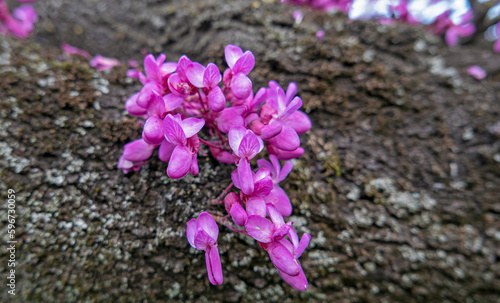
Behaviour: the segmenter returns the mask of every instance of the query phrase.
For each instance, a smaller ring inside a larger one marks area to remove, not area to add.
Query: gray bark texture
[[[366,21],[348,22],[343,16],[305,10],[302,24],[294,24],[292,7],[270,1],[219,0],[171,1],[64,1],[46,0],[35,4],[41,16],[35,35],[24,42],[0,37],[0,188],[5,202],[0,203],[0,228],[3,239],[7,240],[7,189],[16,190],[16,296],[8,295],[6,284],[9,254],[5,248],[0,249],[1,302],[163,302],[167,301],[272,302],[500,302],[500,106],[499,101],[500,59],[487,44],[473,43],[452,49],[446,48],[440,38],[427,34],[423,29],[404,25],[388,26]],[[199,154],[200,174],[177,180],[167,178],[165,165],[154,156],[140,172],[125,175],[115,167],[124,144],[140,137],[139,120],[125,113],[124,101],[141,86],[125,76],[127,59],[143,60],[142,51],[167,54],[167,60],[176,61],[182,53],[203,64],[212,62],[225,67],[223,49],[230,42],[255,53],[256,65],[250,76],[256,89],[274,79],[284,87],[294,81],[314,127],[300,138],[306,151],[282,185],[291,198],[295,210],[290,219],[299,233],[311,233],[312,242],[300,260],[310,284],[308,291],[298,292],[282,281],[267,256],[255,241],[221,227],[219,242],[225,284],[213,287],[207,279],[204,254],[190,247],[185,237],[186,222],[204,210],[225,215],[224,207],[210,204],[230,182],[231,167]],[[79,57],[63,58],[59,45],[63,42],[121,60],[125,64],[108,72],[98,73]],[[466,68],[474,63],[483,66],[490,75],[480,82],[467,75]],[[314,34],[320,29],[325,30],[325,40],[318,40]]]

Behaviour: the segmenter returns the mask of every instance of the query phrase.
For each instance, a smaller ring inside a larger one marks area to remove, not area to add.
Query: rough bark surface
[[[438,38],[425,34],[421,29],[404,26],[389,27],[370,22],[348,22],[342,17],[307,11],[303,24],[295,25],[291,16],[294,8],[266,1],[61,1],[43,1],[36,4],[42,18],[34,38],[23,42],[0,38],[0,143],[1,190],[4,197],[10,187],[16,191],[17,296],[9,296],[2,285],[1,302],[101,302],[223,301],[434,302],[498,302],[500,291],[500,107],[499,100],[500,58],[486,46],[469,45],[448,50]],[[223,213],[223,207],[210,205],[230,181],[231,166],[200,156],[200,175],[173,181],[165,175],[166,165],[155,158],[138,173],[125,175],[115,167],[124,143],[140,137],[137,119],[126,114],[123,102],[140,86],[124,76],[125,66],[102,74],[89,67],[87,62],[76,57],[64,60],[58,46],[63,41],[106,56],[141,59],[141,50],[167,53],[167,59],[176,60],[181,53],[204,64],[212,61],[224,67],[223,48],[229,42],[254,51],[257,63],[251,75],[256,89],[274,78],[284,86],[294,80],[314,127],[301,138],[306,152],[283,185],[295,206],[291,219],[299,233],[309,232],[313,241],[300,260],[310,283],[309,291],[298,293],[281,280],[266,255],[255,242],[221,227],[219,242],[225,282],[216,288],[208,283],[203,253],[191,249],[184,235],[186,222],[202,210]],[[490,75],[479,83],[464,72],[470,64],[484,65]],[[7,250],[0,250],[0,276],[7,276]],[[6,238],[6,203],[1,204],[0,230]],[[325,39],[319,42],[314,35],[318,29],[326,29]]]

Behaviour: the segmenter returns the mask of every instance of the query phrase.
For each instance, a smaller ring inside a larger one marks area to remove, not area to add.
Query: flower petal
[[[160,72],[159,67],[153,55],[149,54],[145,57],[144,62],[144,67],[146,75],[148,79],[149,80],[156,81],[160,81]]]
[[[148,108],[150,103],[153,99],[155,93],[159,95],[162,89],[157,82],[150,82],[146,84],[145,84],[141,90],[138,97],[137,101],[137,105],[146,109]]]
[[[235,224],[239,226],[244,226],[248,217],[247,213],[239,203],[234,203],[230,210],[230,212],[231,216]]]
[[[283,113],[281,115],[281,119],[285,119],[295,112],[302,106],[302,102],[301,98],[297,97],[295,97],[287,106]]]
[[[225,108],[220,114],[217,123],[219,130],[224,133],[228,133],[232,126],[245,126],[245,120],[242,116],[246,109],[246,106],[239,106],[237,107]]]
[[[256,240],[263,243],[267,243],[271,242],[273,233],[275,228],[273,223],[264,217],[253,215],[254,216],[249,216],[245,225],[245,229],[250,236]]]
[[[277,241],[281,239],[286,236],[291,228],[292,222],[288,222],[288,223],[281,225],[273,234],[273,238],[276,242]]]
[[[219,285],[223,283],[223,276],[221,263],[219,254],[218,247],[219,246],[215,245],[211,247],[210,246],[210,250],[206,252],[209,254],[209,259],[210,267],[209,278],[210,282],[214,285]],[[207,270],[209,269],[207,264]]]
[[[196,248],[194,240],[195,237],[197,220],[194,218],[187,223],[186,232],[186,236],[190,245],[194,248]]]
[[[175,62],[164,62],[160,67],[160,72],[163,77],[169,74],[171,74],[175,71],[177,67],[177,63]]]
[[[197,227],[197,228],[195,233],[194,242],[196,249],[201,250],[208,250],[209,247],[216,244],[216,240],[215,242],[211,236],[204,230]]]
[[[179,120],[181,119],[179,114],[173,116],[169,113],[164,119],[163,124],[165,136],[166,139],[173,144],[180,145],[186,145],[187,139],[181,124],[182,122]]]
[[[204,87],[203,80],[204,75],[205,71],[205,67],[199,63],[195,62],[192,62],[187,66],[186,73],[187,78],[190,83],[194,86],[198,88],[200,88]]]
[[[289,275],[282,271],[278,269],[278,274],[282,277],[284,281],[294,288],[300,291],[306,291],[308,287],[308,282],[299,261],[299,272],[297,275],[293,276]]]
[[[292,114],[285,119],[292,127],[297,133],[297,134],[301,134],[307,132],[310,128],[311,130],[311,121],[307,114],[301,111],[297,110]]]
[[[281,226],[285,224],[282,214],[277,210],[275,206],[271,205],[266,205],[267,213],[268,213],[271,220],[276,226]]]
[[[138,139],[129,143],[125,144],[123,153],[122,155],[124,159],[133,162],[139,162],[147,160],[152,154],[155,146],[147,143],[142,139]]]
[[[298,89],[296,83],[292,82],[290,82],[287,88],[286,93],[286,100],[292,100],[292,99],[296,94]]]
[[[278,148],[287,151],[293,151],[300,147],[300,139],[297,134],[293,128],[287,125],[284,125],[281,132],[276,136],[270,139],[269,138],[269,143]]]
[[[225,107],[226,103],[226,100],[224,95],[220,87],[216,86],[209,92],[208,97],[208,102],[210,107],[213,111],[218,112],[222,111]]]
[[[242,158],[239,163],[237,168],[238,172],[239,184],[240,182],[241,190],[242,192],[247,195],[251,195],[252,194],[254,190],[253,173],[251,169],[250,164],[246,159]]]
[[[206,68],[204,72],[203,79],[203,86],[211,89],[218,85],[222,78],[221,74],[218,67],[213,63],[209,63]]]
[[[298,258],[300,257],[306,248],[309,244],[311,239],[311,237],[309,234],[305,233],[302,236],[302,237],[299,244],[294,253],[295,257]]]
[[[239,148],[242,140],[245,136],[247,134],[247,130],[245,127],[241,126],[234,126],[230,128],[228,136],[229,142],[230,145],[234,153],[239,156],[238,151],[239,153]]]
[[[252,90],[252,83],[250,79],[243,73],[238,73],[233,76],[233,77],[231,81],[231,92],[233,93],[234,97],[240,100],[244,100],[245,99],[251,94]]]
[[[276,181],[280,182],[284,180],[286,178],[293,168],[293,165],[291,161],[287,161],[283,166],[279,174],[276,179],[277,179]],[[278,161],[277,157],[275,155],[271,155],[271,160],[273,157],[277,160],[275,161]],[[279,166],[279,163],[278,164]]]
[[[271,178],[269,170],[266,168],[260,168],[258,172],[254,175],[253,179],[254,185],[254,190],[252,194],[254,196],[258,196],[262,197],[266,196],[270,193],[273,188],[273,179]]]
[[[163,98],[159,95],[155,93],[153,93],[148,106],[148,114],[152,116],[163,117],[165,113],[165,103]]]
[[[234,73],[236,74],[241,72],[242,73],[246,75],[247,75],[251,72],[255,65],[255,58],[252,52],[250,51],[246,51],[235,63],[233,67],[231,67]]]
[[[129,114],[135,116],[142,116],[146,114],[147,113],[147,109],[142,107],[137,104],[137,100],[140,93],[139,91],[128,98],[125,104],[125,107]]]
[[[162,143],[164,139],[163,128],[163,120],[155,116],[150,116],[146,121],[144,125],[143,130],[142,136],[145,142],[150,143],[148,144],[158,145]]]
[[[184,55],[180,57],[176,68],[176,72],[179,76],[180,80],[183,81],[187,80],[186,72],[188,67],[191,63],[192,61],[186,56]]]
[[[256,156],[263,148],[263,144],[261,144],[262,139],[255,135],[251,130],[247,130],[245,135],[240,142],[240,144],[238,148],[238,156],[242,158],[246,158],[249,160]]]
[[[241,200],[239,196],[235,192],[231,192],[227,194],[224,200],[225,208],[228,213],[230,213],[231,209],[234,204],[241,203]]]
[[[181,106],[184,100],[184,98],[177,96],[174,94],[170,93],[164,96],[163,95],[163,99],[165,104],[165,111],[168,112],[174,111],[176,109]]]
[[[173,151],[167,168],[167,174],[170,178],[177,179],[184,177],[188,173],[192,163],[192,154],[188,148],[183,145],[177,145]]]
[[[246,211],[249,217],[250,216],[259,216],[265,218],[266,216],[266,204],[264,200],[264,199],[257,197],[251,197],[246,203]]]
[[[173,144],[166,140],[164,140],[161,144],[158,153],[158,155],[161,161],[166,162],[170,161],[171,156],[173,152],[173,151],[177,145]]]
[[[218,237],[219,231],[218,225],[217,224],[214,219],[210,214],[206,212],[202,212],[198,217],[197,226],[198,229],[202,229],[206,231],[211,238],[216,242]]]
[[[190,175],[196,176],[199,172],[199,167],[197,161],[197,155],[196,153],[192,155],[192,160],[189,172],[192,174]]]
[[[205,121],[201,119],[190,117],[191,118],[187,118],[182,121],[182,128],[184,132],[186,138],[189,138],[193,136],[199,132],[203,127],[205,123]]]
[[[283,216],[286,217],[290,216],[292,212],[292,206],[290,201],[286,193],[280,186],[276,185],[272,188],[271,194],[275,195],[278,199],[278,202],[274,204],[274,205]]]
[[[288,275],[294,276],[299,274],[300,268],[298,262],[291,253],[284,245],[279,242],[271,242],[267,250],[270,258],[274,266]]]
[[[243,52],[240,47],[233,45],[230,44],[226,46],[225,51],[225,58],[227,63],[230,68],[232,68],[237,61],[243,54]]]
[[[273,123],[265,126],[261,129],[261,133],[260,137],[264,140],[267,140],[273,137],[274,137],[280,133],[282,129],[282,124],[280,123]]]

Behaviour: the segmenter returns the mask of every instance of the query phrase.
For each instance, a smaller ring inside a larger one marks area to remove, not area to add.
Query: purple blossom
[[[189,172],[193,175],[197,174],[199,170],[197,162],[197,153],[199,149],[199,140],[197,134],[205,124],[203,120],[195,118],[187,118],[183,120],[179,114],[173,116],[169,113],[163,121],[163,129],[165,140],[160,144],[159,155],[160,159],[165,162],[169,162],[167,170],[167,175],[172,178],[177,179],[184,177]]]
[[[61,46],[62,49],[64,53],[69,55],[76,54],[81,56],[87,59],[90,59],[91,57],[90,53],[82,49],[72,46],[67,43],[63,43]]]
[[[302,101],[299,97],[295,97],[297,90],[296,83],[289,83],[286,94],[275,81],[270,81],[267,96],[267,102],[262,106],[260,114],[260,121],[263,125],[257,131],[261,138],[268,140],[269,144],[281,150],[288,151],[294,151],[298,149],[300,145],[300,140],[298,135],[310,129],[311,123],[308,116],[297,110],[302,106]]]
[[[308,288],[308,283],[298,259],[308,245],[311,237],[305,233],[299,243],[298,236],[292,226],[292,222],[285,223],[281,214],[273,205],[267,205],[267,211],[271,219],[271,221],[262,216],[254,215],[248,216],[245,226],[247,233],[259,242],[262,247],[267,251],[273,264],[277,269],[281,277],[289,284],[298,290],[303,291]],[[284,238],[286,236],[290,237],[291,242]]]
[[[246,124],[245,118],[243,116],[246,111],[246,107],[244,105],[235,107],[225,108],[220,114],[217,121],[218,129],[224,133],[228,133],[233,126],[245,126]]]
[[[35,10],[32,6],[28,4],[22,5],[12,10],[12,14],[10,13],[6,3],[2,0],[0,0],[0,33],[7,35],[11,34],[19,38],[23,39],[29,36],[32,32],[34,27],[34,23],[38,21],[38,16]]]
[[[473,11],[469,11],[463,15],[460,24],[455,24],[450,20],[449,22],[450,24],[445,34],[445,41],[449,47],[454,46],[458,44],[460,37],[464,37],[472,35],[476,29],[474,25],[470,23],[473,17],[472,12]]]
[[[295,21],[296,24],[300,24],[302,22],[303,18],[304,17],[302,12],[299,10],[295,10],[293,13],[293,17]]]
[[[118,167],[122,169],[125,174],[131,171],[138,171],[142,165],[144,165],[146,160],[150,158],[154,150],[157,146],[146,143],[143,139],[139,139],[128,143],[124,146],[124,150],[119,160]]]
[[[234,97],[241,100],[245,99],[251,94],[252,88],[252,82],[247,76],[255,66],[255,59],[253,53],[249,51],[243,53],[242,49],[234,45],[228,45],[225,49],[225,55],[226,61],[229,67],[224,73],[223,82],[231,91]]]
[[[263,141],[250,130],[240,126],[233,126],[229,131],[229,143],[233,151],[235,158],[235,163],[237,166],[237,181],[242,191],[246,194],[251,194],[254,190],[254,186],[252,172],[250,166],[250,160],[258,154],[264,147]]]
[[[222,268],[218,250],[217,241],[219,230],[215,221],[211,215],[206,212],[201,212],[197,220],[193,218],[187,223],[186,234],[189,243],[194,248],[205,251],[205,256],[208,276],[210,281],[215,286],[223,283],[223,277]]]
[[[117,59],[113,58],[105,57],[98,54],[90,61],[90,66],[91,66],[95,68],[100,72],[111,69],[116,66],[120,65],[120,63]]]
[[[471,66],[467,70],[470,75],[479,80],[486,78],[487,74],[485,70],[479,66],[475,65]]]
[[[284,217],[290,216],[292,212],[292,206],[290,200],[285,192],[278,184],[285,179],[293,168],[293,165],[291,161],[287,161],[282,169],[281,167],[277,155],[270,155],[271,162],[264,159],[257,160],[258,167],[262,167],[267,168],[270,172],[273,182],[273,187],[270,193],[277,197],[277,201],[274,205]]]
[[[321,41],[324,39],[325,32],[322,30],[318,30],[315,35],[316,35],[316,38]]]

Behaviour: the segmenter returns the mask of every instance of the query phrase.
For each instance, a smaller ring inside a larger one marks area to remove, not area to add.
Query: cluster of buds
[[[35,10],[32,5],[28,4],[24,4],[14,9],[11,14],[8,7],[4,0],[0,0],[0,34],[7,35],[12,35],[17,37],[23,39],[29,36],[33,32],[34,23],[38,21],[38,16]],[[38,0],[17,0],[18,2],[25,3],[35,2]]]
[[[221,197],[219,203],[225,205],[228,215],[214,218],[206,212],[201,213],[197,219],[192,219],[187,226],[186,235],[192,247],[205,251],[207,269],[210,282],[215,285],[222,283],[223,277],[217,243],[218,231],[217,221],[232,230],[254,238],[267,253],[282,278],[297,290],[307,290],[308,283],[298,259],[309,243],[310,235],[304,234],[300,240],[290,221],[286,224],[284,218],[292,214],[292,206],[286,193],[279,185],[293,168],[292,162],[288,161],[281,167],[280,160],[287,160],[300,157],[304,151],[300,146],[299,135],[311,129],[311,122],[308,116],[298,109],[302,106],[302,100],[296,96],[297,88],[296,83],[290,83],[285,92],[276,81],[269,81],[269,87],[260,88],[254,95],[253,84],[248,76],[256,62],[253,53],[229,44],[225,49],[225,56],[228,67],[222,74],[214,63],[203,65],[183,56],[176,62],[166,62],[164,53],[155,58],[152,54],[146,56],[144,62],[144,73],[139,70],[129,70],[126,74],[140,80],[144,87],[126,100],[125,107],[130,114],[144,119],[142,137],[125,145],[117,166],[125,173],[139,170],[158,148],[158,159],[168,163],[166,171],[170,178],[178,179],[188,174],[196,175],[199,171],[197,157],[201,145],[205,145],[215,159],[221,162],[237,166],[231,175],[232,183],[225,192],[229,191],[233,185],[237,190]],[[265,149],[271,160],[257,159],[257,168],[252,170],[251,161]]]

